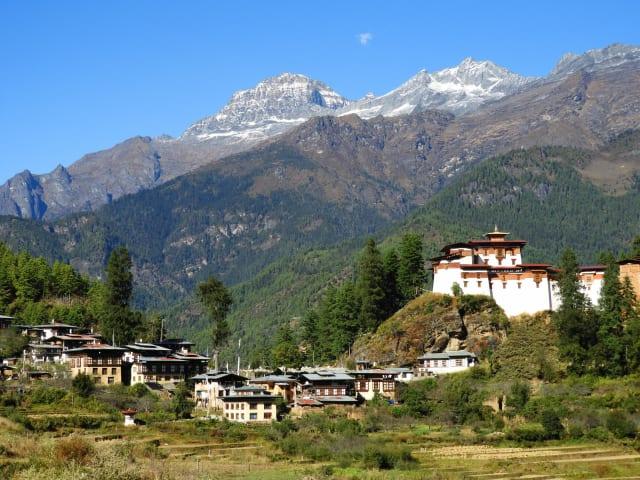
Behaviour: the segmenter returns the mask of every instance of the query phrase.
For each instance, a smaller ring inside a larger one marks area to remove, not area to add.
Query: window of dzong
[[[455,365],[459,367],[462,366],[462,359],[459,358],[455,360]]]
[[[102,375],[106,375],[108,373],[108,369],[106,368],[102,368]]]
[[[521,289],[521,282],[517,282],[517,285],[518,289]]]
[[[477,283],[478,287],[481,287],[482,285],[482,281],[478,280]]]
[[[463,281],[463,286],[466,287],[468,286],[468,281],[466,280]]]
[[[502,282],[503,289],[506,289],[507,285],[507,282]]]

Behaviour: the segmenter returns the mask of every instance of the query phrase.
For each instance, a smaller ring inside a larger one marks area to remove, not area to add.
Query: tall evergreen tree
[[[106,271],[107,275],[106,285],[107,289],[107,303],[112,306],[116,306],[124,308],[128,308],[132,297],[133,289],[133,275],[131,270],[133,265],[130,255],[126,247],[120,246],[113,250],[109,258]]]
[[[597,320],[594,312],[581,289],[578,277],[579,268],[576,254],[571,250],[566,250],[561,257],[558,285],[561,301],[561,307],[554,313],[553,317],[559,336],[559,350],[561,354],[569,363],[569,370],[577,374],[583,374],[589,370],[592,364],[592,348],[597,342]]]
[[[211,322],[212,342],[214,353],[215,368],[218,368],[217,361],[217,355],[219,351],[227,342],[230,335],[230,331],[226,318],[229,311],[233,303],[232,295],[222,282],[211,276],[208,280],[199,284],[197,288],[197,295],[199,300],[206,310]]]
[[[632,242],[631,246],[631,250],[629,256],[631,258],[633,258],[640,257],[640,236],[636,236]]]
[[[627,276],[622,283],[622,295],[624,307],[623,310],[623,319],[625,327],[626,337],[625,343],[627,348],[626,357],[629,371],[636,371],[640,370],[640,307],[632,284],[630,279]]]
[[[368,239],[358,261],[356,272],[356,291],[360,301],[360,320],[363,330],[369,331],[374,329],[384,320],[385,314],[385,301],[384,270],[381,255],[373,239]]]
[[[388,317],[397,311],[402,305],[402,297],[398,285],[398,280],[399,260],[398,255],[395,249],[387,249],[383,255],[384,282],[385,292],[385,316]]]
[[[615,376],[625,374],[627,369],[625,337],[623,320],[625,307],[621,283],[619,277],[619,269],[617,263],[610,256],[608,265],[606,270],[598,308],[599,323],[597,333],[597,345],[594,350],[595,369],[598,374]]]
[[[132,261],[128,251],[123,245],[114,249],[109,258],[106,272],[107,276],[104,297],[105,304],[102,308],[102,318],[100,323],[101,333],[108,338],[112,337],[118,345],[134,341],[142,326],[142,314],[131,310],[129,306],[133,291]]]
[[[403,236],[399,249],[398,284],[404,303],[408,302],[419,295],[424,287],[426,276],[423,253],[423,243],[420,235],[413,233],[408,233]]]
[[[274,346],[272,350],[272,355],[274,363],[277,367],[298,368],[303,364],[303,356],[294,337],[294,335],[290,325],[286,324],[279,329]]]

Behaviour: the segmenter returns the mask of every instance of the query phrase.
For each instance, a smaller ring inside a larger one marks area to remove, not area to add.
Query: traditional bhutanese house
[[[203,408],[214,408],[223,409],[222,398],[228,396],[232,395],[236,388],[242,387],[245,383],[247,378],[233,373],[210,371],[209,372],[195,376],[190,379],[194,381],[194,395],[196,402],[196,406]]]
[[[434,276],[433,292],[451,294],[453,286],[457,284],[465,294],[491,296],[509,317],[525,313],[532,314],[541,311],[558,309],[560,301],[556,283],[557,271],[551,264],[522,263],[522,252],[527,242],[523,240],[510,240],[506,238],[509,233],[497,231],[487,233],[484,239],[446,245],[442,250],[442,255],[431,259]],[[597,265],[582,267],[579,274],[579,280],[586,294],[594,305],[598,305],[603,277],[603,266]]]
[[[104,344],[92,344],[74,349],[67,350],[65,353],[66,362],[70,367],[72,376],[74,377],[81,373],[92,376],[96,384],[118,384],[122,383],[122,357],[126,349]]]
[[[640,257],[636,257],[629,259],[623,260],[619,262],[620,274],[620,279],[624,281],[628,277],[634,289],[637,298],[640,299]]]
[[[209,357],[193,352],[185,352],[177,351],[172,354],[171,357],[184,361],[186,370],[186,378],[189,378],[195,375],[206,373],[209,361]]]
[[[224,396],[220,398],[222,406],[224,417],[231,421],[243,423],[250,423],[269,422],[277,420],[277,400],[282,397],[274,395],[259,387],[253,386],[243,386],[235,389],[234,393],[228,396]]]
[[[40,339],[42,341],[46,340],[54,336],[58,336],[71,334],[82,328],[80,327],[57,322],[53,321],[48,324],[36,325],[32,327],[41,332]]]
[[[0,364],[0,378],[3,380],[11,379],[15,379],[18,377],[17,372],[15,367],[7,365],[2,364],[1,366]]]
[[[473,366],[477,363],[477,358],[475,354],[464,350],[459,351],[447,351],[439,353],[427,353],[417,358],[416,373],[416,377],[424,377],[428,376],[452,373],[463,371]]]
[[[13,325],[14,318],[9,316],[0,315],[0,329],[4,329],[8,328]]]
[[[58,363],[62,361],[63,349],[61,345],[45,343],[29,343],[26,352],[26,357],[33,363]]]
[[[61,347],[63,352],[70,349],[78,348],[85,345],[101,343],[101,335],[92,333],[83,334],[71,333],[64,335],[55,335],[50,337],[42,342],[49,345],[56,345]]]
[[[295,403],[296,397],[296,391],[299,384],[297,379],[288,375],[268,375],[257,378],[250,379],[249,384],[257,386],[267,391],[272,395],[281,396],[287,404]]]
[[[301,393],[297,399],[298,404],[302,400],[309,399],[313,399],[320,402],[324,405],[354,405],[361,402],[356,396],[354,379],[350,374],[327,371],[319,371],[314,373],[301,373],[299,379],[301,386]]]
[[[356,393],[366,400],[372,400],[376,394],[391,400],[395,400],[396,396],[395,381],[396,374],[390,370],[382,369],[364,369],[349,372],[354,379],[355,383],[355,389]]]
[[[186,353],[191,352],[195,344],[192,342],[182,339],[179,338],[175,339],[167,339],[159,341],[158,344],[159,346],[170,349],[173,353]]]
[[[413,368],[409,367],[387,367],[387,369],[395,374],[395,380],[398,382],[407,383],[413,380],[414,376],[414,372]]]

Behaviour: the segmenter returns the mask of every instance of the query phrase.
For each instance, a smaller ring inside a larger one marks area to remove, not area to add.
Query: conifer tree
[[[133,264],[128,251],[125,246],[120,246],[113,250],[109,258],[106,271],[107,275],[106,288],[107,286],[107,303],[110,305],[125,308],[129,307],[133,291],[133,275],[131,271]]]
[[[397,311],[402,305],[402,297],[398,285],[398,280],[399,260],[398,255],[395,249],[387,249],[383,255],[384,282],[385,292],[385,316],[388,317]]]
[[[206,310],[211,322],[211,332],[212,344],[214,352],[214,360],[216,369],[218,368],[217,361],[217,355],[219,351],[227,342],[230,335],[230,332],[226,317],[233,303],[232,295],[221,281],[214,277],[211,277],[207,280],[199,284],[197,288],[197,295],[200,302]]]
[[[625,307],[621,283],[619,279],[619,268],[613,258],[609,258],[609,263],[605,272],[604,281],[599,302],[598,312],[599,316],[597,335],[597,344],[594,350],[596,372],[602,375],[618,376],[626,373],[627,362],[625,357],[626,347],[623,320]]]
[[[594,312],[582,291],[578,278],[578,263],[575,253],[571,250],[567,250],[563,253],[560,263],[560,273],[558,281],[558,286],[561,299],[561,307],[552,315],[559,335],[559,350],[561,354],[569,363],[569,370],[577,374],[584,374],[590,369],[592,362],[592,348],[597,342],[597,320]]]
[[[627,277],[622,281],[623,315],[623,319],[625,328],[626,338],[625,344],[627,349],[625,355],[629,371],[638,371],[640,368],[640,306],[636,297],[635,291],[630,279]]]
[[[381,254],[372,238],[367,241],[359,259],[356,270],[356,290],[360,303],[360,320],[363,330],[370,331],[376,328],[384,318],[385,314],[385,302],[384,271]]]
[[[303,356],[294,337],[294,335],[290,325],[286,324],[281,326],[276,337],[275,344],[272,351],[273,361],[276,367],[299,368],[303,363]]]
[[[408,233],[403,236],[399,249],[398,286],[404,302],[405,303],[415,298],[421,293],[426,277],[424,265],[423,248],[422,238],[418,234],[412,233]]]

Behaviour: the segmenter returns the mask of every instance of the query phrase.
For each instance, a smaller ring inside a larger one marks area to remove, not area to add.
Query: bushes
[[[549,409],[545,409],[541,414],[541,423],[545,433],[546,439],[559,439],[564,432],[564,428],[562,424],[559,416],[555,410]]]
[[[511,430],[507,434],[507,438],[511,440],[531,442],[541,441],[546,439],[546,433],[544,427],[537,423],[529,423],[520,425]]]
[[[409,450],[405,448],[401,448],[390,446],[381,446],[377,445],[367,447],[364,452],[363,459],[364,466],[368,468],[375,468],[381,470],[390,470],[396,468],[406,468],[417,462]]]
[[[90,396],[95,390],[95,384],[91,376],[81,373],[74,378],[72,382],[72,386],[75,392],[81,397],[86,398]]]
[[[92,445],[86,439],[72,436],[67,438],[62,439],[57,442],[54,448],[54,455],[57,461],[64,464],[71,462],[83,465],[87,463],[94,450]]]
[[[44,404],[48,405],[56,403],[65,397],[67,393],[67,391],[63,389],[54,387],[49,387],[42,385],[33,390],[30,395],[30,400],[32,404]]]
[[[607,415],[606,425],[607,429],[617,438],[633,438],[636,436],[637,430],[635,423],[623,412],[619,410],[614,410]]]

